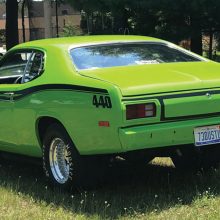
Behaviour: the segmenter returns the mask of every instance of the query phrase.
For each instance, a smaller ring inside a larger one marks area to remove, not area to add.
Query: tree
[[[18,34],[18,4],[17,0],[6,0],[6,46],[7,50],[8,50],[19,43]]]
[[[45,31],[45,38],[49,38],[52,37],[52,17],[51,4],[51,0],[44,0],[44,15]]]
[[[110,17],[112,21],[112,31],[107,33],[128,33],[123,30],[129,30],[129,33],[159,37],[176,43],[186,39],[190,41],[191,50],[199,54],[202,54],[202,37],[204,33],[210,35],[210,49],[209,53],[211,56],[212,50],[211,43],[213,38],[213,34],[218,30],[220,31],[220,0],[180,0],[176,1],[172,0],[113,0],[66,0],[78,10],[83,10],[86,15],[88,32],[95,35],[99,26],[99,33],[105,33],[104,28],[103,21],[107,20]]]
[[[25,29],[25,10],[26,0],[23,0],[22,3],[21,13],[22,15],[22,28],[23,42],[27,41],[26,40]]]
[[[21,6],[21,10],[22,26],[22,30],[23,42],[27,41],[26,40],[25,25],[25,15],[26,9],[29,16],[29,10],[31,6],[31,1],[29,0],[22,0],[21,2],[20,0]]]

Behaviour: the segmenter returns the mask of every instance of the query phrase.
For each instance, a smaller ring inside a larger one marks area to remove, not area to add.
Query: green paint
[[[220,65],[205,59],[201,62],[157,64],[123,67],[116,67],[104,69],[77,71],[74,67],[68,51],[71,47],[84,44],[131,41],[143,41],[166,42],[159,39],[135,36],[87,36],[83,37],[75,37],[34,41],[19,45],[10,50],[9,54],[21,49],[37,49],[45,52],[45,71],[41,76],[32,81],[22,84],[0,84],[0,92],[14,92],[18,94],[26,89],[42,85],[60,84],[65,85],[74,85],[107,90],[109,94],[67,89],[44,89],[27,94],[20,99],[12,101],[0,100],[0,150],[38,157],[41,157],[41,144],[38,138],[38,121],[43,117],[52,117],[60,121],[66,129],[80,153],[84,155],[116,153],[148,148],[194,143],[193,131],[194,127],[216,124],[220,124],[220,117],[205,117],[198,119],[196,115],[220,112],[220,94],[216,94],[209,98],[205,95],[208,92],[220,90],[220,77]],[[156,117],[126,121],[126,104],[145,103],[151,103],[155,102],[157,109]],[[110,96],[112,108],[92,105],[94,96]],[[181,120],[177,119],[173,122],[161,123],[163,113],[161,106],[163,101],[165,110],[164,117],[179,117],[193,115],[194,119],[190,120]],[[98,127],[98,121],[110,121],[110,127]],[[179,95],[182,94],[192,94],[187,97],[175,97],[167,99],[167,95]],[[194,92],[202,92],[200,96],[194,96]]]

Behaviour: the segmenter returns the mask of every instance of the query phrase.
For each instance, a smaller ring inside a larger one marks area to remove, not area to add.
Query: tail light
[[[147,104],[137,104],[127,105],[126,108],[126,118],[127,120],[143,118],[154,117],[156,116],[156,107],[155,103],[149,103]]]

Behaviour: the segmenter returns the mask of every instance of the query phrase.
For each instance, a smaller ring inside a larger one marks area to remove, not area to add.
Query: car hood
[[[186,90],[209,88],[216,87],[220,87],[220,64],[214,62],[208,61],[201,62],[192,62],[161,64],[155,64],[134,66],[118,67],[98,69],[86,70],[80,71],[81,74],[85,76],[90,77],[109,82],[119,87],[121,91],[123,96],[129,96],[145,94],[177,91]]]

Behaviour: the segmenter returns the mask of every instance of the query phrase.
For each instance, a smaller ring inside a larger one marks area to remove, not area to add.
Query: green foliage
[[[0,30],[0,43],[5,43],[6,39],[5,32],[5,30]]]
[[[172,0],[116,0],[67,0],[71,5],[77,9],[85,12],[83,23],[84,26],[84,30],[87,25],[88,32],[92,34],[112,34],[110,33],[121,34],[128,33],[132,34],[149,35],[163,38],[177,43],[185,39],[192,39],[192,49],[196,52],[200,52],[202,45],[202,32],[210,34],[210,30],[220,30],[220,0],[180,0],[176,1]]]
[[[82,35],[82,33],[79,27],[70,25],[66,25],[63,29],[61,33],[60,34],[61,37],[66,37],[75,36]]]

